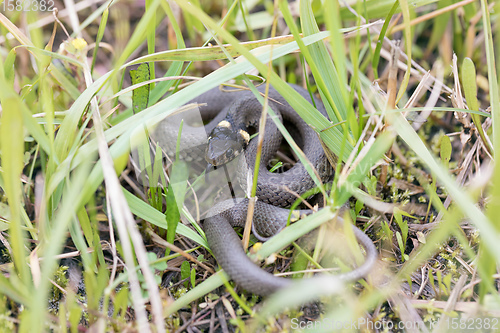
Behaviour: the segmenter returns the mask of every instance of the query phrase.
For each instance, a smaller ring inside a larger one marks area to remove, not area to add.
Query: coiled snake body
[[[210,142],[206,147],[206,136],[197,128],[184,125],[180,149],[181,157],[188,161],[204,157],[211,164],[220,164],[237,155],[245,148],[238,170],[238,178],[244,189],[250,185],[256,158],[257,140],[253,139],[249,141],[248,126],[258,127],[262,106],[251,91],[225,91],[215,88],[192,100],[191,103],[200,103],[199,111],[203,117],[215,118],[204,126]],[[293,280],[277,277],[261,269],[248,258],[242,246],[241,240],[232,228],[236,226],[244,226],[247,213],[248,199],[225,200],[216,204],[210,209],[204,222],[204,229],[208,243],[219,264],[238,285],[250,292],[261,295],[266,295],[291,284]],[[269,115],[265,127],[265,133],[257,185],[257,201],[253,217],[253,231],[257,238],[263,240],[274,235],[286,225],[289,209],[283,209],[295,202],[296,197],[291,191],[301,194],[316,186],[302,163],[295,163],[291,169],[281,173],[273,173],[267,170],[268,162],[273,158],[281,143],[282,135]],[[317,135],[300,117],[278,92],[270,86],[269,95],[269,106],[277,113],[279,118],[293,125],[302,144],[302,149],[307,158],[318,172],[323,182],[330,180],[329,165]],[[356,280],[367,274],[376,259],[377,253],[372,241],[360,230],[353,226],[354,235],[367,251],[367,257],[363,265],[348,273],[336,276],[343,280]],[[175,126],[167,119],[153,135],[160,145],[167,142],[176,142]],[[308,92],[299,86],[291,86],[311,103],[311,99]],[[318,110],[326,116],[326,112],[322,103],[315,99]],[[257,89],[263,93],[264,85]]]

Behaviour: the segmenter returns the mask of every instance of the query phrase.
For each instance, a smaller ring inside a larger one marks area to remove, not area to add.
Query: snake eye
[[[231,148],[229,148],[226,152],[226,157],[232,157],[234,153],[234,150]]]

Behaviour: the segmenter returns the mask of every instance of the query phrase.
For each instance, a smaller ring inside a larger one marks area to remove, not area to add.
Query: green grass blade
[[[386,35],[387,30],[391,19],[394,14],[399,7],[399,0],[396,0],[390,10],[386,17],[380,33],[379,36],[372,61],[372,67],[374,74],[375,79],[378,79],[378,66],[380,59],[380,53],[383,45],[383,41]]]
[[[95,44],[92,58],[91,71],[91,73],[93,73],[95,64],[97,59],[97,53],[99,49],[99,45],[102,40],[105,30],[106,27],[109,14],[109,10],[110,2],[108,2],[108,4],[104,9],[99,26],[98,32],[97,32]]]
[[[500,103],[498,81],[496,70],[495,58],[492,33],[492,26],[487,1],[481,0],[481,8],[484,31],[484,39],[486,54],[488,72],[489,94],[491,106],[493,137],[494,154],[495,160],[489,198],[490,201],[487,208],[487,213],[491,222],[490,226],[494,231],[497,236],[500,229],[500,223],[498,223],[498,216],[500,216],[500,163],[497,162],[500,155]],[[482,301],[484,301],[484,297],[489,287],[493,285],[493,279],[492,275],[496,272],[496,268],[500,263],[500,252],[491,248],[487,241],[480,244],[483,250],[480,255],[479,264],[484,271],[482,278],[483,279],[480,285],[480,296]],[[484,241],[490,235],[484,235],[488,230],[482,230],[481,236]],[[492,261],[498,265],[491,265]]]
[[[328,52],[324,43],[321,41],[307,47],[308,52],[304,53],[304,49],[301,49],[308,63],[313,71],[315,78],[318,83],[324,104],[330,105],[335,113],[335,118],[330,115],[332,121],[339,122],[347,118],[347,110],[346,103],[348,99],[346,91],[346,82],[341,82],[338,73]],[[311,8],[311,3],[307,1],[300,1],[301,23],[305,37],[320,32]],[[290,25],[292,21],[286,21]],[[312,67],[316,67],[315,71]]]
[[[22,221],[21,214],[22,206],[18,204],[22,202],[21,183],[21,177],[23,169],[24,140],[22,108],[22,102],[16,94],[8,89],[0,89],[0,102],[2,106],[2,111],[0,129],[0,137],[2,176],[4,183],[4,190],[8,200],[9,207],[11,218],[9,222],[9,229],[10,241],[15,268],[26,288],[30,289],[30,276],[26,260],[27,254],[24,241],[26,235],[22,228]],[[0,85],[4,87],[8,87],[7,81],[5,82],[2,71],[0,79]]]
[[[167,191],[166,204],[167,205],[166,209],[165,218],[168,226],[167,233],[167,241],[173,244],[175,239],[176,232],[180,219],[180,208],[182,208],[187,187],[188,171],[188,165],[184,162],[177,159],[172,166],[172,171],[170,176],[170,180]]]
[[[410,78],[410,74],[412,66],[411,64],[412,54],[412,30],[410,24],[410,11],[407,0],[399,0],[400,5],[403,16],[403,20],[405,25],[404,33],[405,39],[405,43],[407,59],[407,69],[404,76],[399,89],[398,94],[396,98],[396,103],[398,103],[401,98],[406,91]]]
[[[177,47],[181,49],[185,48],[185,44],[183,39],[182,32],[172,11],[168,3],[163,3],[162,1],[162,6],[167,14],[176,36]],[[172,80],[162,82],[158,83],[151,92],[150,99],[150,105],[152,105],[159,101],[162,96],[172,87],[173,87],[176,82]],[[181,74],[184,61],[174,61],[169,68],[164,77],[177,76]]]
[[[61,207],[54,217],[50,232],[41,242],[46,245],[43,252],[44,259],[42,267],[40,281],[31,300],[31,314],[32,324],[30,332],[41,332],[45,326],[38,324],[45,321],[47,309],[44,305],[47,303],[48,293],[50,289],[50,280],[57,266],[58,260],[54,258],[57,254],[61,253],[62,247],[66,239],[65,235],[74,217],[75,203],[81,203],[82,192],[80,190],[84,185],[87,179],[90,168],[90,164],[80,166],[74,174],[69,186],[65,189]]]
[[[364,18],[369,20],[382,17],[386,17],[388,12],[390,11],[394,3],[394,0],[367,0],[366,3],[366,12],[368,15]],[[434,3],[438,2],[440,0],[412,0],[411,4],[415,9]],[[341,8],[340,14],[342,18],[347,19],[356,19],[355,15],[345,6]],[[396,13],[400,13],[400,10],[397,10]]]
[[[155,5],[152,0],[145,0],[146,14],[150,11],[153,12],[151,19],[147,27],[147,42],[148,54],[152,54],[155,53],[156,43],[156,10]],[[151,62],[150,67],[150,78],[155,80],[155,64]],[[150,88],[153,89],[155,85],[154,83],[151,83]]]
[[[104,17],[104,12],[110,8],[113,4],[115,0],[107,0],[107,1],[100,6],[100,7],[95,10],[80,24],[79,29],[75,30],[71,35],[71,37],[75,37],[82,31],[91,24],[95,22],[102,13]],[[99,31],[98,34],[99,36]],[[97,44],[96,47],[97,49]]]
[[[129,192],[125,189],[122,189],[128,204],[133,214],[159,227],[167,230],[168,228],[166,221],[165,215],[160,212],[149,205]],[[184,236],[201,245],[208,249],[207,241],[194,231],[181,223],[182,224],[178,224],[177,233]]]
[[[477,98],[476,72],[474,64],[470,58],[465,58],[462,65],[462,83],[464,90],[464,94],[468,105],[470,110],[479,110],[479,103]],[[493,148],[489,145],[490,141],[486,138],[486,134],[483,129],[480,116],[474,113],[471,113],[471,116],[476,128],[482,139],[482,141],[488,150],[490,154],[493,154]]]

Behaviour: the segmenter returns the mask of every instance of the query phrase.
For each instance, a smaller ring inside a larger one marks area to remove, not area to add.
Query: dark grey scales
[[[210,133],[208,148],[206,146],[206,135],[199,136],[199,128],[185,126],[182,133],[181,150],[186,160],[195,160],[204,156],[209,163],[218,165],[237,155],[246,145],[238,170],[238,179],[243,188],[247,188],[248,174],[253,175],[257,148],[257,138],[251,140],[247,145],[248,136],[246,126],[258,127],[262,106],[251,91],[228,92],[215,88],[192,100],[190,103],[203,103],[207,106],[200,106],[200,111],[204,117],[216,117],[205,126],[206,133]],[[238,285],[246,290],[259,295],[267,295],[281,288],[291,285],[293,280],[277,277],[263,270],[251,261],[245,253],[240,239],[232,227],[245,225],[248,199],[238,199],[237,204],[232,200],[227,200],[217,204],[209,210],[204,225],[207,241],[219,264]],[[269,115],[266,123],[265,134],[258,179],[257,194],[258,199],[253,216],[253,231],[259,239],[265,239],[275,234],[286,225],[289,210],[281,207],[289,207],[296,199],[294,195],[284,189],[284,185],[297,193],[301,194],[316,186],[301,162],[297,163],[288,171],[281,173],[270,173],[266,167],[279,148],[282,136]],[[315,131],[308,126],[277,91],[271,87],[269,91],[269,106],[279,114],[280,120],[285,120],[293,124],[299,133],[294,133],[302,138],[303,145],[302,149],[311,163],[318,171],[323,182],[330,181],[331,174],[325,154]],[[354,281],[360,279],[369,272],[377,258],[377,252],[371,240],[360,230],[353,225],[353,232],[366,251],[367,256],[363,265],[350,272],[334,276],[344,281]],[[176,136],[174,124],[166,119],[153,136],[161,145],[166,142],[176,142]],[[311,102],[309,92],[300,87],[293,85],[291,86],[307,100]],[[326,112],[322,103],[315,98],[315,104],[320,112],[326,116]],[[262,86],[257,88],[262,93],[266,87]]]

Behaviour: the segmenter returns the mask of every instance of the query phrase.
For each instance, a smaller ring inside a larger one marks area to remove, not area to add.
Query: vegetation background
[[[500,148],[498,71],[500,3],[483,0],[371,0],[345,1],[225,0],[67,1],[51,0],[24,1],[3,0],[0,6],[0,82],[1,218],[0,331],[40,332],[45,331],[145,332],[186,331],[291,331],[327,318],[359,324],[341,329],[347,331],[435,331],[456,330],[495,331],[499,329],[500,303],[498,291],[500,252],[500,164],[492,163]],[[372,238],[380,252],[379,264],[367,279],[347,287],[300,282],[294,288],[263,299],[245,293],[229,284],[210,255],[202,229],[191,216],[174,204],[181,190],[168,185],[164,177],[162,187],[149,189],[137,182],[129,154],[140,130],[159,121],[198,94],[226,82],[243,83],[249,80],[270,82],[320,135],[325,147],[337,161],[335,182],[326,207],[261,246],[256,255],[262,259],[279,252],[275,270],[283,269],[292,257],[304,267],[320,268],[328,242],[315,239],[316,249],[309,252],[294,240],[319,226],[323,234],[340,206],[350,201],[353,221]],[[298,100],[286,82],[300,84],[316,94],[319,90],[331,120],[318,116],[317,109]],[[149,63],[149,73],[131,82],[128,73],[142,63]],[[311,331],[332,331],[324,322]]]

